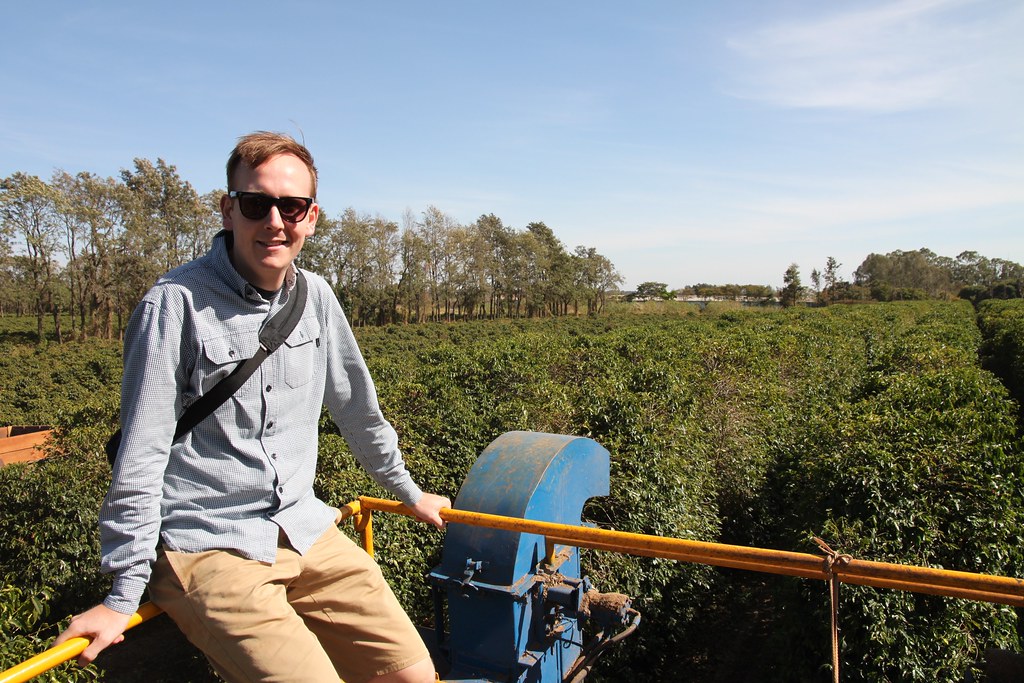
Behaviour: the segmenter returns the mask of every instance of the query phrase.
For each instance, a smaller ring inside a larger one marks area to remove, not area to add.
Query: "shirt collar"
[[[221,230],[213,238],[211,253],[215,270],[220,277],[235,291],[244,298],[249,299],[254,297],[261,299],[260,295],[250,283],[237,272],[230,260],[229,249],[233,236],[229,230]],[[293,262],[289,267],[285,280],[283,289],[285,294],[290,293],[295,286],[297,269]],[[285,301],[288,297],[283,297],[281,301]]]

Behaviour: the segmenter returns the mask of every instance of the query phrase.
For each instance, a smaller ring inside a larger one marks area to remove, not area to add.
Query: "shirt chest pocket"
[[[284,381],[290,388],[297,388],[308,384],[312,378],[318,363],[318,354],[320,350],[321,336],[321,330],[318,319],[313,315],[302,319],[278,351],[284,355],[285,374]]]
[[[202,343],[202,351],[192,385],[200,388],[201,394],[205,394],[226,377],[241,363],[255,355],[259,345],[257,329],[215,337],[203,338]]]

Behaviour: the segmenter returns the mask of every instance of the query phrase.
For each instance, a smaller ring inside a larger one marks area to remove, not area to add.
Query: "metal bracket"
[[[465,562],[465,568],[461,578],[455,577],[450,577],[449,582],[458,586],[463,595],[467,596],[470,589],[473,591],[479,591],[479,587],[474,584],[473,580],[477,571],[482,573],[487,563],[483,561],[467,558]]]

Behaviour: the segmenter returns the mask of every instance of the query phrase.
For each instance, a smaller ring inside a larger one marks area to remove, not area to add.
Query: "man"
[[[317,224],[316,171],[310,151],[288,136],[260,132],[240,138],[226,165],[229,193],[220,200],[223,226],[208,254],[165,275],[139,304],[126,331],[121,406],[122,442],[100,518],[104,571],[114,573],[113,587],[105,601],[73,619],[56,643],[78,635],[93,639],[78,661],[88,664],[107,645],[118,642],[148,583],[151,600],[166,611],[227,681],[278,681],[417,682],[435,680],[433,667],[423,643],[371,559],[335,528],[337,511],[313,496],[319,411],[325,404],[358,460],[371,475],[423,519],[443,528],[438,511],[451,505],[449,498],[421,492],[406,470],[394,430],[381,414],[373,383],[332,289],[322,278],[303,270],[309,290],[303,316],[290,336],[223,405],[175,442],[175,423],[186,407],[257,350],[259,328],[287,302],[297,278],[293,262]]]

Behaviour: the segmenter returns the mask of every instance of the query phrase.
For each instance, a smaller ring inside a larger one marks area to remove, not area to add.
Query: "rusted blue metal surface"
[[[430,579],[447,600],[449,631],[444,650],[452,668],[444,676],[445,681],[509,681],[561,683],[580,654],[581,635],[576,610],[590,585],[580,574],[579,557],[574,548],[559,548],[557,567],[537,566],[546,556],[543,536],[454,524],[447,529],[441,564],[431,572]],[[477,459],[454,503],[456,509],[573,525],[580,524],[583,504],[592,497],[609,495],[609,452],[588,438],[530,432],[509,432],[494,440]]]

